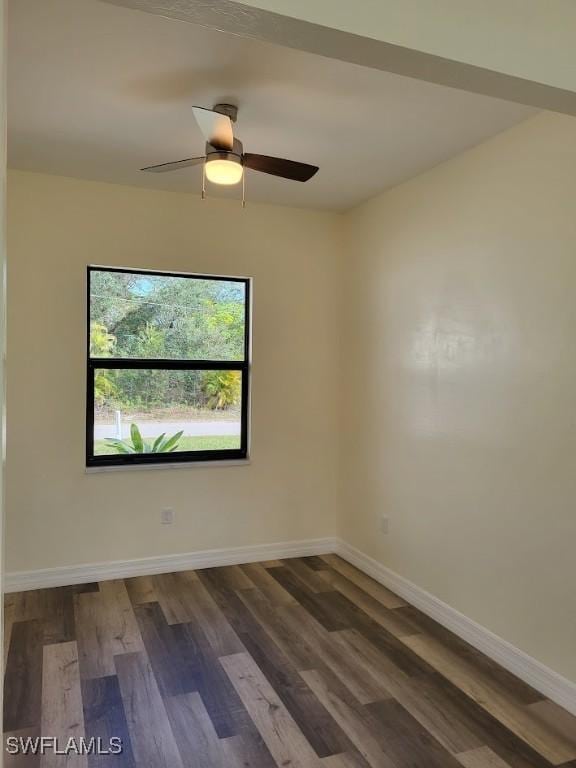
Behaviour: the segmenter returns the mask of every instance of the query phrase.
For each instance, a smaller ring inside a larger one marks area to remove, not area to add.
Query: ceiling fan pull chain
[[[206,196],[205,193],[205,164],[203,164],[202,167],[202,182],[201,199],[204,200]]]
[[[245,190],[246,186],[245,182],[246,174],[247,173],[243,172],[242,177],[242,208],[245,209],[246,207],[246,203]]]

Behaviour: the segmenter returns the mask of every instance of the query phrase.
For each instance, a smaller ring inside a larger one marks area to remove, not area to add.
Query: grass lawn
[[[187,437],[182,437],[179,442],[177,452],[182,451],[216,450],[235,449],[240,448],[240,437],[233,435],[229,436]],[[110,445],[104,440],[96,440],[94,444],[94,451],[95,455],[99,455],[116,454],[117,452],[114,447]],[[149,444],[154,441],[152,438],[146,438],[146,442]]]

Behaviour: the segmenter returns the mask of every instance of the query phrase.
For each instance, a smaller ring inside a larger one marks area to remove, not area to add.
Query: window
[[[243,278],[207,276],[98,267],[88,267],[87,433],[86,458],[88,466],[128,465],[242,459],[248,456],[250,280]]]

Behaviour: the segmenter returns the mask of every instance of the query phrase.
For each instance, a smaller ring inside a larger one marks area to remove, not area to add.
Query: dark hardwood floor
[[[576,719],[350,565],[333,555],[177,573],[7,595],[5,604],[7,661],[5,678],[4,737],[57,736],[63,742],[72,737],[122,738],[122,755],[5,756],[5,766],[124,768],[487,768],[545,768],[576,765]]]

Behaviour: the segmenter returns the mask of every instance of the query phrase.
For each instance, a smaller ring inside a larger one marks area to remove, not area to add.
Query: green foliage
[[[95,403],[100,407],[104,405],[109,400],[115,397],[117,393],[116,387],[108,371],[100,368],[95,374],[94,383],[94,393]]]
[[[116,337],[108,332],[107,326],[99,322],[93,321],[90,327],[90,356],[107,357],[111,355],[116,345]]]
[[[236,449],[240,448],[240,438],[235,434],[230,436],[183,436],[178,443],[178,452],[187,451],[221,450]],[[109,445],[105,439],[94,441],[94,451],[95,455],[112,455],[116,453],[116,449]]]
[[[116,344],[116,340],[115,336],[109,333],[106,327],[102,323],[92,322],[90,329],[90,352],[91,356],[107,357],[111,355],[114,350]],[[95,401],[98,406],[102,406],[105,401],[113,397],[116,393],[116,388],[109,372],[104,369],[98,369],[95,375],[94,392]]]
[[[166,432],[158,437],[151,443],[146,442],[143,438],[137,425],[132,423],[130,428],[131,442],[114,438],[105,438],[106,444],[115,449],[118,453],[125,454],[159,453],[172,452],[177,449],[179,441],[183,434],[183,430],[166,439]]]
[[[132,275],[121,273],[95,271],[91,275],[91,320],[104,326],[117,340],[116,356],[184,358],[238,360],[244,357],[244,313],[245,301],[244,284],[236,282],[151,275]]]
[[[116,357],[172,359],[239,360],[244,358],[244,333],[245,288],[243,283],[205,279],[191,280],[187,278],[94,271],[91,275],[91,354],[96,357]],[[204,371],[147,371],[131,369],[103,371],[96,372],[95,402],[98,406],[121,410],[181,407],[224,409],[237,404],[240,397],[240,377],[238,373],[221,372],[208,376]]]
[[[239,371],[207,371],[204,375],[203,388],[206,398],[206,405],[212,409],[225,409],[239,402],[241,394],[241,375]]]

